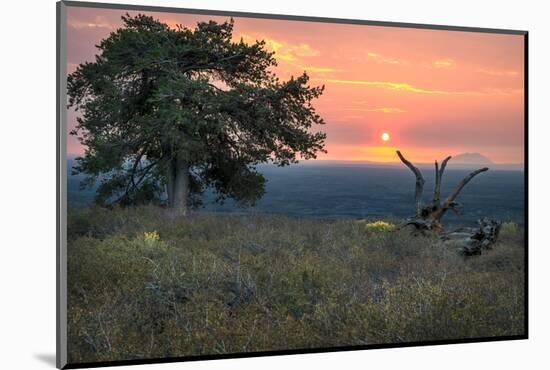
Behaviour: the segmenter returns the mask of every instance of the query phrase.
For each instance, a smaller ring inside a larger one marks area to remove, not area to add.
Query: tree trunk
[[[186,216],[188,211],[189,183],[189,165],[186,161],[175,159],[170,162],[167,175],[167,185],[168,203],[169,207],[173,209],[175,215],[182,216]]]

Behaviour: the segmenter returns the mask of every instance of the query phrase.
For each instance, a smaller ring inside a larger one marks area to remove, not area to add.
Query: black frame
[[[56,3],[57,25],[57,97],[56,101],[57,141],[56,166],[57,176],[56,199],[57,203],[56,216],[57,237],[56,272],[57,303],[56,312],[56,367],[62,369],[90,368],[97,367],[180,362],[302,354],[364,350],[371,349],[398,348],[454,344],[490,342],[529,339],[529,292],[528,288],[529,268],[529,220],[529,194],[528,107],[528,63],[529,59],[528,46],[528,31],[522,30],[500,29],[378,21],[259,13],[150,6],[62,0]],[[111,361],[70,364],[66,362],[66,235],[66,182],[66,111],[65,101],[66,83],[66,50],[64,12],[67,6],[78,7],[173,13],[180,13],[219,16],[229,16],[262,19],[271,19],[316,22],[406,28],[514,35],[524,36],[524,210],[525,243],[524,247],[525,277],[524,281],[525,311],[524,321],[525,333],[521,335],[398,343],[345,346],[309,349],[300,349],[209,355]]]

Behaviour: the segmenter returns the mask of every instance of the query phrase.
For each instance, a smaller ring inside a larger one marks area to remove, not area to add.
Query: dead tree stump
[[[422,204],[422,197],[425,180],[420,170],[404,157],[400,151],[396,152],[400,159],[414,174],[416,178],[415,193],[416,215],[407,220],[404,226],[411,225],[422,232],[427,231],[433,231],[439,233],[443,231],[442,219],[446,212],[450,210],[459,213],[459,204],[456,200],[463,188],[477,175],[490,169],[486,167],[474,171],[462,179],[455,189],[443,202],[440,200],[442,180],[448,161],[453,157],[449,156],[442,161],[441,166],[435,160],[435,183],[433,196],[431,201],[425,205]]]

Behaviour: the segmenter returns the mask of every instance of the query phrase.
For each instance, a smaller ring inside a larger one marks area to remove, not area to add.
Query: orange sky
[[[401,149],[412,161],[425,162],[464,152],[479,152],[499,163],[523,163],[524,121],[524,53],[523,36],[341,24],[242,18],[235,17],[234,36],[252,41],[263,38],[279,63],[275,71],[282,78],[299,75],[306,69],[311,78],[311,84],[327,86],[323,95],[314,104],[327,124],[321,128],[327,133],[326,148],[329,152],[318,159],[347,160],[396,161],[395,148]],[[71,73],[79,63],[92,60],[97,51],[94,46],[120,25],[123,11],[115,10],[68,7],[68,69]],[[198,21],[211,19],[222,21],[229,18],[168,13],[146,12],[172,25],[181,24],[192,28]],[[78,155],[83,151],[75,137],[69,137],[68,155]],[[75,113],[69,112],[69,129],[75,126]],[[385,142],[380,139],[383,132],[390,133],[390,140]]]

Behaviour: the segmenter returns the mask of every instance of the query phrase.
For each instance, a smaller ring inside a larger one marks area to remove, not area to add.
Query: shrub
[[[395,230],[395,226],[394,224],[383,221],[374,221],[376,222],[371,222],[366,224],[367,231],[368,230],[374,232],[389,232]]]
[[[153,231],[151,232],[144,232],[143,235],[143,239],[148,243],[154,244],[154,243],[159,241],[160,240],[160,236],[157,231]]]
[[[502,233],[494,249],[479,257],[465,259],[428,237],[411,237],[405,230],[396,230],[393,223],[382,221],[368,223],[345,220],[302,219],[271,215],[223,215],[196,213],[186,218],[174,218],[154,206],[109,210],[97,208],[78,210],[69,214],[68,273],[68,337],[70,362],[81,362],[320,347],[524,334],[523,243],[521,227]]]

